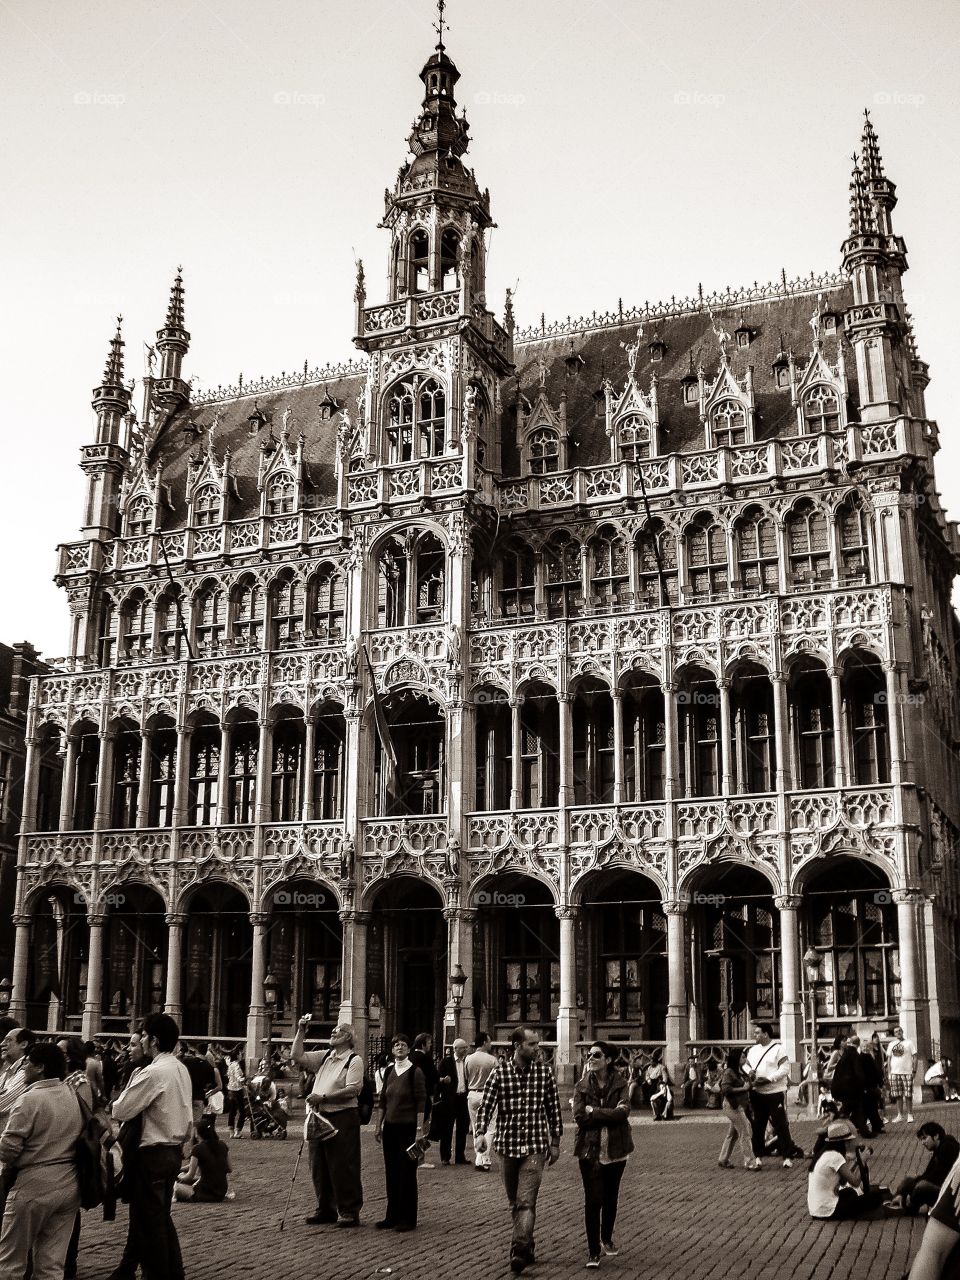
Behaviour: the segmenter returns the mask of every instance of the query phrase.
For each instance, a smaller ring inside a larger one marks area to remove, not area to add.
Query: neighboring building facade
[[[371,1035],[481,1025],[501,1038],[520,1021],[538,1026],[567,1072],[591,1035],[661,1047],[675,1064],[695,1045],[747,1037],[752,1018],[776,1021],[796,1061],[806,1035],[802,953],[817,948],[819,1031],[905,1027],[925,1050],[934,1042],[960,1057],[956,640],[950,597],[960,544],[933,487],[937,429],[925,416],[926,367],[918,357],[901,290],[906,250],[890,224],[895,198],[867,118],[840,273],[517,330],[509,293],[502,325],[486,307],[485,248],[491,202],[464,164],[468,125],[454,113],[457,71],[441,44],[421,72],[426,97],[382,220],[390,236],[386,303],[367,306],[362,266],[356,292],[357,363],[192,396],[181,367],[189,345],[180,275],[148,366],[139,425],[124,383],[119,329],[94,398],[98,438],[82,452],[88,498],[82,540],[61,547],[60,580],[70,600],[72,661],[38,681],[31,707],[17,914],[16,1012],[41,1026],[51,1019],[44,957],[61,931],[58,1017],[85,1032],[119,1030],[162,1006],[198,1036],[288,1035],[305,1009],[326,1029],[339,1017]],[[43,762],[65,751],[60,805],[39,804]],[[467,978],[463,1007],[455,1010],[448,976],[458,964]]]

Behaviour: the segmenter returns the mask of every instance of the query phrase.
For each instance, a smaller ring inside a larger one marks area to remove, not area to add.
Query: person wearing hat
[[[889,1189],[884,1187],[871,1189],[869,1185],[869,1172],[865,1163],[858,1156],[852,1164],[848,1156],[849,1143],[857,1137],[848,1121],[840,1120],[830,1124],[827,1130],[826,1141],[808,1176],[808,1212],[812,1218],[834,1221],[855,1218],[870,1213],[891,1198]]]

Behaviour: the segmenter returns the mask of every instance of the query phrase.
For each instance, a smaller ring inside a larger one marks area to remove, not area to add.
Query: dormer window
[[[221,496],[220,492],[213,484],[202,486],[194,496],[194,525],[200,527],[207,527],[219,523]]]
[[[532,433],[528,441],[528,461],[530,474],[539,475],[554,473],[559,470],[560,452],[560,442],[558,433],[548,428],[540,428]]]
[[[693,374],[687,374],[681,380],[681,384],[683,391],[683,401],[685,405],[697,404],[699,397],[699,380]]]
[[[571,351],[564,359],[564,364],[567,378],[574,378],[578,377],[585,364],[584,358],[578,353]]]
[[[617,430],[617,440],[620,460],[632,462],[648,459],[651,454],[651,433],[650,422],[639,416],[633,416],[623,420]]]
[[[790,374],[789,363],[785,360],[777,362],[773,368],[775,384],[778,389],[789,389],[790,385]]]
[[[271,515],[290,514],[294,509],[295,491],[294,478],[286,472],[281,472],[270,479],[266,492],[266,514]]]
[[[807,434],[838,431],[840,426],[840,409],[838,396],[834,389],[824,384],[819,384],[806,393],[803,398],[802,407],[803,432]]]
[[[651,362],[656,363],[662,362],[664,356],[667,349],[667,345],[659,336],[655,336],[653,340],[648,345],[648,351]]]
[[[321,421],[329,421],[335,413],[339,412],[341,406],[339,401],[330,396],[327,390],[319,405],[319,416]]]
[[[429,239],[425,230],[417,230],[411,235],[409,243],[410,291],[414,293],[426,292],[429,288]]]
[[[152,524],[152,502],[146,494],[141,494],[132,500],[127,509],[126,526],[127,535],[131,537],[142,537],[150,533]]]
[[[721,402],[713,411],[711,422],[714,447],[741,445],[746,443],[746,415],[743,405],[736,401],[727,400]]]
[[[821,315],[821,325],[822,331],[826,334],[835,334],[837,330],[837,317],[834,313],[826,312]]]
[[[458,260],[460,245],[460,236],[456,229],[448,227],[443,232],[441,238],[441,289],[445,291],[456,289],[460,283],[458,272]]]
[[[255,404],[254,411],[247,419],[250,436],[256,436],[264,426],[268,425],[269,419],[265,413],[260,409],[258,404]]]

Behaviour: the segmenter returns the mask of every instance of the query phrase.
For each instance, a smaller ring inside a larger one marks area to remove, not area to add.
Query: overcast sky
[[[0,598],[0,641],[30,640],[51,657],[66,651],[67,600],[52,584],[56,544],[77,538],[84,492],[78,449],[95,438],[90,391],[100,379],[115,314],[123,312],[128,376],[143,374],[143,345],[162,323],[174,268],[183,263],[191,346],[184,369],[205,387],[351,356],[355,254],[365,260],[369,304],[385,297],[386,233],[377,230],[384,187],[393,183],[423,91],[417,74],[433,46],[434,7],[425,0],[103,0],[0,0],[0,135],[5,197],[0,206],[3,302],[0,311],[5,410],[0,505],[4,573]],[[515,310],[520,324],[693,292],[700,280],[707,290],[837,267],[847,226],[850,155],[858,144],[863,106],[871,108],[888,174],[899,186],[894,228],[906,238],[911,268],[904,284],[922,355],[932,366],[929,411],[942,428],[937,482],[952,516],[960,515],[958,415],[948,399],[958,371],[954,310],[960,291],[957,245],[960,6],[950,2],[717,0],[667,4],[643,0],[450,0],[448,49],[463,75],[457,92],[472,124],[471,162],[494,207],[487,291],[500,314],[504,289],[519,282]]]

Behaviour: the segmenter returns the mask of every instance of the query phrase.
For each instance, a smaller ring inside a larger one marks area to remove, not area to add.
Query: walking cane
[[[286,1203],[279,1227],[280,1232],[283,1231],[286,1217],[291,1203],[294,1185],[297,1175],[306,1139],[304,1138],[301,1142],[296,1160]]]

